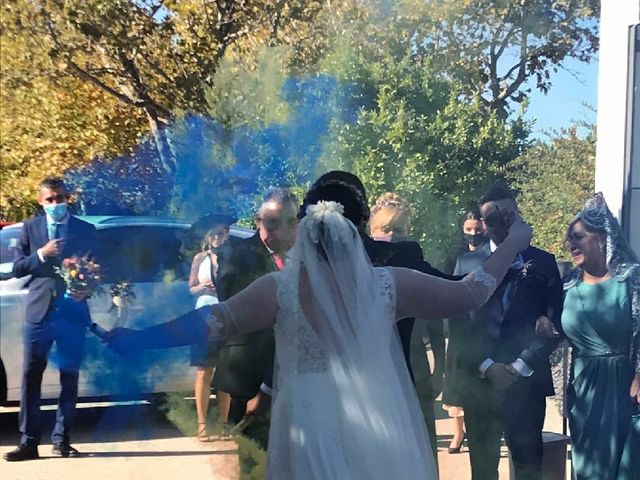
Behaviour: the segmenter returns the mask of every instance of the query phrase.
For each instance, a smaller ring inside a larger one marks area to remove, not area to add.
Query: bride
[[[143,330],[115,329],[107,335],[110,346],[120,351],[144,348],[159,348],[194,343],[206,336],[217,341],[231,335],[274,327],[276,341],[275,388],[269,441],[267,478],[272,479],[438,479],[417,397],[409,376],[394,324],[397,320],[409,317],[428,319],[450,317],[479,307],[488,299],[518,253],[527,246],[531,238],[531,228],[519,219],[511,228],[507,238],[481,268],[456,283],[402,268],[374,268],[369,261],[358,232],[352,221],[354,196],[350,185],[334,185],[324,191],[314,190],[314,198],[322,200],[308,206],[299,226],[297,240],[284,270],[261,278],[227,301],[216,305],[203,307],[173,321]]]

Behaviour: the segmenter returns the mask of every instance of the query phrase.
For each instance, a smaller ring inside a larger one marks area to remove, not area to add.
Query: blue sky
[[[596,113],[582,104],[587,103],[595,110],[597,103],[597,89],[598,63],[597,58],[588,65],[574,60],[567,61],[564,65],[565,69],[561,69],[551,77],[552,86],[548,94],[544,94],[536,90],[532,92],[528,109],[525,116],[528,119],[535,119],[536,123],[533,128],[534,136],[542,139],[546,138],[545,131],[570,126],[573,120],[582,120],[595,121]]]

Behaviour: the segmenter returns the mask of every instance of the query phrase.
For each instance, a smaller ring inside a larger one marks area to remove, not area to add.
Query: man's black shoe
[[[80,455],[77,449],[76,449],[67,443],[60,443],[58,444],[54,444],[52,449],[52,453],[54,456],[65,457],[76,457]]]
[[[38,459],[39,457],[37,445],[23,444],[18,447],[14,450],[10,452],[4,454],[3,457],[6,461],[22,461],[27,460]]]

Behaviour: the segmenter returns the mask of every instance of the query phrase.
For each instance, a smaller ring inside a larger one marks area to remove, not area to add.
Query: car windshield
[[[184,230],[178,227],[146,226],[124,226],[97,230],[97,243],[92,253],[101,266],[104,283],[112,283],[120,281],[140,282],[185,280],[188,276],[189,259],[185,262],[180,252],[181,238]],[[11,276],[13,262],[19,254],[18,243],[21,228],[5,228],[0,231],[0,273],[3,280]]]
[[[94,254],[103,272],[105,282],[110,283],[121,281],[140,282],[186,280],[188,265],[184,264],[180,251],[182,229],[173,227],[150,227],[132,226],[105,229],[97,231],[97,244]]]

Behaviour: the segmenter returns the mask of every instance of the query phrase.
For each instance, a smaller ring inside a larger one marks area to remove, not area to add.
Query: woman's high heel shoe
[[[462,436],[462,438],[457,446],[454,447],[450,446],[448,448],[448,453],[451,454],[455,454],[460,453],[465,440],[466,434]]]

